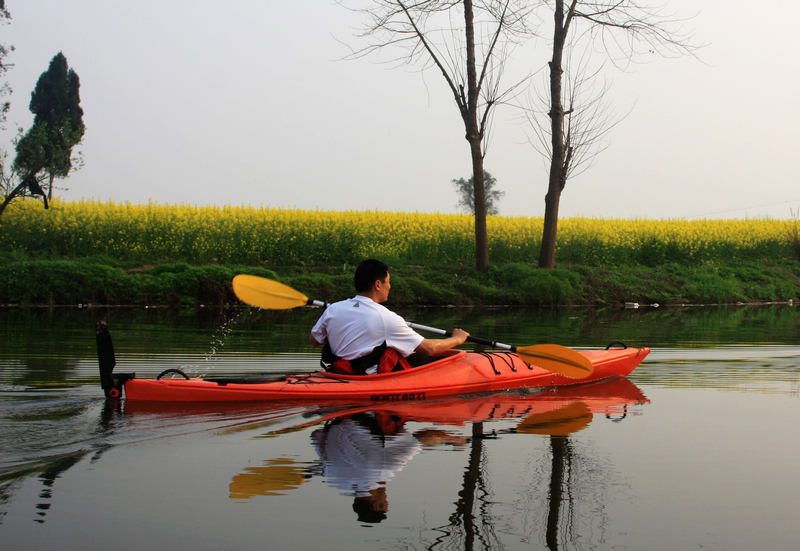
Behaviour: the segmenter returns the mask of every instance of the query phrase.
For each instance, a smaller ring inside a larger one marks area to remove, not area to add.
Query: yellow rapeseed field
[[[196,264],[213,263],[259,265],[323,265],[354,264],[366,257],[377,257],[392,263],[430,265],[472,264],[474,260],[474,222],[470,215],[363,211],[328,211],[266,208],[116,203],[87,200],[68,202],[55,200],[48,211],[38,201],[13,202],[0,219],[0,251],[52,258],[107,257],[123,261],[147,263],[181,261]],[[792,257],[791,237],[794,222],[787,220],[676,220],[568,218],[559,221],[557,262],[561,264],[612,265],[627,264],[702,263],[733,259],[773,261]],[[488,219],[491,263],[537,262],[543,223],[542,217],[494,217]]]

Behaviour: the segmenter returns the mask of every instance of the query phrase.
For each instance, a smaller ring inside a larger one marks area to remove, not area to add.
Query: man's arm
[[[424,339],[417,347],[415,351],[428,356],[435,356],[464,343],[469,335],[469,333],[457,328],[452,331],[452,336],[444,339]]]
[[[324,342],[322,343],[318,342],[313,336],[314,335],[310,335],[309,340],[310,344],[313,346],[321,346],[325,343]]]

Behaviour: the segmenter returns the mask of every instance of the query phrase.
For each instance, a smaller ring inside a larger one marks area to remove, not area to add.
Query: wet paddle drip
[[[237,310],[226,316],[225,321],[214,331],[210,345],[210,351],[204,354],[203,364],[185,365],[180,366],[183,370],[197,377],[207,377],[209,371],[216,368],[216,361],[218,354],[225,346],[228,338],[232,334],[242,312],[241,310]],[[201,365],[206,368],[201,370]]]

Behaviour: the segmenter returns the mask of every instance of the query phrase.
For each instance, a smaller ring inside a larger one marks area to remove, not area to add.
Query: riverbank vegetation
[[[556,270],[536,269],[544,221],[540,218],[494,216],[489,218],[490,267],[485,273],[475,270],[472,220],[470,215],[369,212],[341,212],[242,207],[206,207],[85,201],[65,202],[55,200],[48,212],[31,203],[12,204],[0,221],[0,304],[38,304],[211,305],[235,303],[229,281],[239,272],[279,279],[317,300],[336,300],[351,295],[353,267],[365,257],[381,258],[393,268],[393,304],[445,305],[620,305],[626,302],[669,304],[785,301],[800,297],[800,264],[793,220],[633,220],[574,218],[561,220]]]

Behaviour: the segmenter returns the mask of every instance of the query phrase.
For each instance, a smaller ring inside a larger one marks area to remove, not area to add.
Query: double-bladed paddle
[[[475,337],[469,336],[467,341],[515,353],[522,361],[567,377],[578,379],[587,378],[593,371],[593,365],[587,357],[577,351],[563,346],[552,344],[535,345],[522,348]],[[236,275],[233,280],[234,293],[242,302],[256,307],[280,310],[309,305],[326,307],[328,303],[310,299],[298,291],[286,285],[273,280],[251,275]],[[407,322],[410,328],[451,337],[452,332]]]

